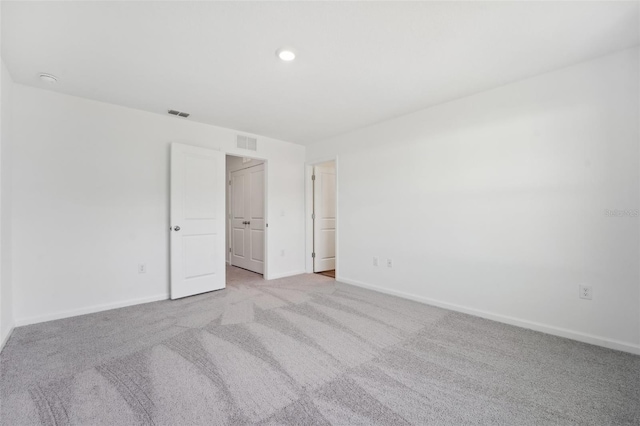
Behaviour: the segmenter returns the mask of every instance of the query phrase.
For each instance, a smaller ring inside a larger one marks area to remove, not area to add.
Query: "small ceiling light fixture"
[[[44,82],[50,84],[56,83],[58,79],[53,75],[46,73],[40,73],[39,76],[40,80]]]
[[[277,58],[278,57],[285,62],[289,62],[292,61],[296,58],[296,54],[294,50],[290,48],[281,48],[276,51]]]

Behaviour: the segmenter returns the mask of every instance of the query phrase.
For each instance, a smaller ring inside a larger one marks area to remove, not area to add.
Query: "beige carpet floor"
[[[17,328],[0,357],[0,425],[218,425],[229,424],[300,425],[387,425],[424,424],[583,425],[640,424],[640,357],[489,321],[337,283],[332,279],[315,273],[266,282],[260,276],[237,268],[228,269],[228,289],[175,301],[164,301]]]

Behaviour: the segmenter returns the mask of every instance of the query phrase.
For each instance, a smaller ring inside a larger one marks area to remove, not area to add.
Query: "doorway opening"
[[[268,225],[266,221],[266,169],[267,165],[265,160],[226,155],[226,175],[227,179],[226,192],[226,259],[228,267],[235,267],[244,269],[264,276],[266,267],[266,229]]]
[[[336,161],[332,160],[311,166],[311,197],[312,251],[311,256],[312,272],[335,278],[336,274],[336,233],[337,211]]]

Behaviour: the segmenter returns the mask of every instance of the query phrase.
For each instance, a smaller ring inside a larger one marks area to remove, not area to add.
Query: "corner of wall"
[[[11,113],[12,95],[14,82],[4,63],[0,57],[0,352],[9,339],[15,326],[13,305],[12,260],[11,252],[12,244],[11,219],[12,215],[11,190],[12,183],[11,174]]]
[[[12,323],[8,325],[10,326],[4,327],[4,326],[2,327],[7,329],[2,331],[4,331],[2,337],[0,341],[0,354],[4,348],[9,340],[12,334],[15,327],[16,326]]]

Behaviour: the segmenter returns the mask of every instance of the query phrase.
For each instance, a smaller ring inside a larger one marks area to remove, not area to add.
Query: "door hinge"
[[[316,179],[316,175],[314,175],[316,174],[312,175],[312,181],[315,181]]]
[[[233,252],[232,251],[231,247],[229,247],[229,253]]]
[[[315,258],[316,254],[314,253],[312,253],[312,258]]]
[[[312,216],[312,220],[315,220],[315,213],[313,213]]]
[[[229,180],[228,185],[231,186],[232,182],[233,181]]]

